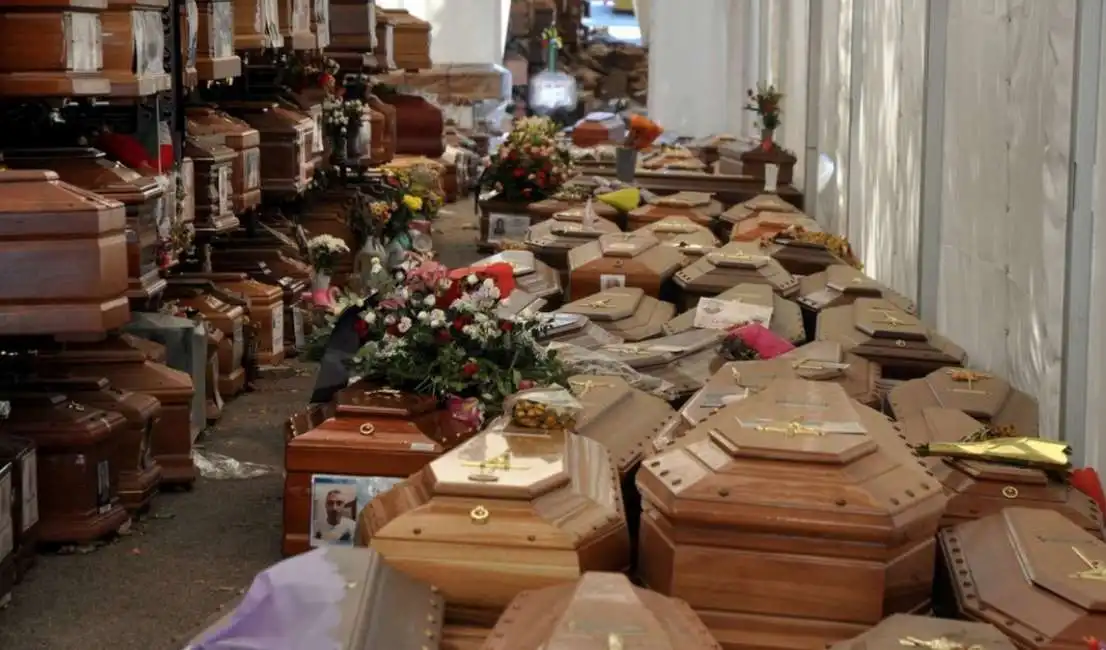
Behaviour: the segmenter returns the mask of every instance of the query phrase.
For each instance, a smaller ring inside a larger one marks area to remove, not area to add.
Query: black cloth
[[[360,336],[356,333],[355,324],[360,315],[360,309],[356,307],[349,307],[338,318],[324,352],[319,368],[311,399],[312,403],[329,403],[340,390],[348,386],[351,374],[347,364],[353,357],[361,346]]]

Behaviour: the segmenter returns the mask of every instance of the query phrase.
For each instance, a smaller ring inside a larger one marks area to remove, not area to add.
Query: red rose
[[[437,332],[436,337],[439,343],[447,343],[452,340],[452,336],[447,329],[442,329]]]
[[[518,390],[526,390],[534,387],[537,384],[532,380],[524,379],[519,382],[518,386]]]
[[[513,173],[513,175],[517,178],[521,177],[525,174],[524,170],[520,168],[516,168]]]
[[[335,80],[333,76],[328,73],[323,73],[319,78],[319,83],[320,87],[327,87],[332,84],[333,84]]]
[[[453,328],[459,331],[472,322],[472,317],[467,315],[456,318],[453,322]]]
[[[471,377],[477,373],[479,369],[478,363],[472,361],[465,363],[462,369],[462,374],[466,377]]]
[[[387,327],[387,333],[393,336],[399,336],[400,332],[398,326],[394,324]]]
[[[512,321],[506,320],[502,320],[499,324],[500,329],[504,332],[510,332],[513,330],[514,324]]]
[[[367,337],[369,333],[369,325],[364,320],[359,318],[355,321],[354,325],[354,329],[356,333],[359,337],[363,339]]]

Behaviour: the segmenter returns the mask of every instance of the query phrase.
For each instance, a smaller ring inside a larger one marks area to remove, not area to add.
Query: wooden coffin
[[[196,0],[182,0],[179,6],[177,28],[180,35],[180,60],[183,67],[182,80],[183,86],[188,89],[194,89],[198,82],[198,73],[196,67],[199,24],[199,10]]]
[[[257,248],[219,248],[212,251],[213,264],[217,271],[245,272],[253,279],[263,284],[280,288],[282,292],[284,340],[286,355],[291,355],[293,350],[304,346],[309,322],[304,317],[304,306],[300,298],[309,291],[312,276],[309,265],[287,257],[280,250]]]
[[[235,78],[241,74],[241,59],[235,54],[235,8],[233,0],[194,0],[197,4],[199,20],[195,39],[196,47],[196,68],[199,80],[214,81]]]
[[[233,110],[241,119],[260,132],[261,169],[261,190],[280,196],[300,195],[313,179],[315,164],[309,144],[314,128],[314,120],[303,113],[264,102],[248,102],[234,105]]]
[[[627,133],[627,126],[625,121],[620,117],[611,113],[592,113],[580,119],[573,125],[571,133],[571,142],[574,147],[588,149],[604,145],[614,146],[625,141]]]
[[[382,102],[395,108],[396,138],[395,153],[438,159],[445,153],[444,128],[444,120],[441,108],[422,96],[404,93],[387,93],[379,96]]]
[[[7,278],[20,280],[5,282],[0,290],[0,333],[11,336],[44,335],[62,336],[95,334],[123,326],[129,320],[126,219],[123,204],[61,181],[53,171],[0,171],[0,271]]]
[[[680,145],[660,145],[639,158],[638,169],[649,171],[668,171],[705,172],[707,167],[697,156],[693,151]]]
[[[369,94],[366,99],[366,104],[370,110],[371,138],[370,152],[371,156],[371,163],[375,165],[382,165],[392,161],[396,154],[397,128],[397,116],[395,107],[382,101],[377,95]]]
[[[723,337],[722,331],[702,329],[690,329],[678,334],[659,337],[635,343],[623,343],[604,346],[598,349],[604,354],[628,365],[639,372],[670,382],[678,398],[686,397],[699,390],[713,373],[719,359],[718,349]]]
[[[709,228],[722,212],[722,205],[709,194],[696,192],[679,192],[673,195],[655,198],[649,203],[630,211],[627,217],[627,230],[635,230],[651,223],[671,217],[684,217]]]
[[[283,38],[280,31],[279,16],[279,0],[234,0],[234,50],[259,50],[283,47]]]
[[[374,0],[330,0],[329,9],[330,45],[327,49],[327,54],[336,60],[343,70],[355,71],[367,67],[374,67],[378,64],[375,55],[377,26]]]
[[[708,227],[699,224],[685,216],[671,216],[652,222],[641,227],[638,231],[649,232],[664,244],[676,248],[684,257],[685,266],[697,260],[703,255],[716,249],[719,245],[719,241]]]
[[[820,272],[802,277],[796,300],[803,309],[805,322],[809,335],[814,336],[817,314],[825,309],[852,304],[858,298],[883,298],[909,314],[916,315],[916,307],[912,301],[854,268],[843,264],[835,264]]]
[[[829,382],[775,381],[759,393],[719,409],[686,435],[693,440],[644,463],[637,477],[643,503],[639,573],[646,587],[689,601],[725,649],[816,648],[854,636],[893,613],[924,611],[929,608],[935,552],[934,536],[946,501],[939,484],[927,476],[882,414],[850,401],[843,388]]]
[[[619,571],[628,567],[629,547],[618,473],[608,452],[596,441],[565,432],[537,435],[490,431],[479,434],[431,463],[389,491],[378,496],[361,515],[358,533],[393,566],[417,580],[433,581],[446,599],[448,622],[487,625],[493,623],[519,592],[573,580],[586,571]]]
[[[538,298],[545,300],[548,306],[556,307],[560,304],[562,297],[562,288],[559,274],[549,266],[537,259],[535,255],[529,251],[515,250],[508,250],[485,258],[477,262],[472,266],[477,267],[500,263],[509,263],[513,269],[516,288]]]
[[[753,147],[735,156],[738,150],[739,144],[721,146],[719,149],[721,165],[720,170],[726,166],[727,159],[737,158],[740,162],[742,173],[763,182],[765,178],[765,165],[770,164],[778,166],[777,184],[786,186],[792,182],[794,169],[797,159],[793,154],[778,145],[773,145],[768,151],[759,145]]]
[[[151,446],[153,429],[161,413],[161,406],[157,399],[149,395],[115,388],[105,378],[92,376],[83,377],[61,376],[57,377],[38,377],[20,382],[28,391],[63,394],[77,404],[119,414],[125,418],[125,425],[115,434],[114,455],[108,460],[118,475],[117,492],[120,504],[130,513],[148,511],[161,480],[162,471],[152,454]]]
[[[761,243],[770,240],[780,233],[794,226],[800,226],[808,230],[821,231],[817,222],[793,208],[784,211],[762,210],[756,211],[734,224],[730,234],[730,241],[755,242]]]
[[[777,214],[785,214],[790,213],[797,214],[801,211],[793,204],[775,194],[759,194],[754,197],[732,206],[720,215],[720,220],[730,224],[736,229],[738,224],[763,212],[769,212]]]
[[[128,519],[127,513],[120,505],[118,495],[118,467],[115,463],[118,438],[126,426],[125,418],[117,413],[83,405],[57,393],[37,393],[17,387],[15,392],[10,387],[3,389],[2,398],[11,402],[12,412],[4,424],[6,433],[32,440],[36,446],[39,517],[38,538],[40,542],[59,544],[89,544],[117,531]]]
[[[801,310],[798,305],[774,292],[771,286],[764,284],[739,284],[715,296],[716,299],[749,303],[772,311],[767,325],[770,330],[781,337],[797,345],[803,343],[805,339]],[[664,333],[670,335],[686,331],[694,327],[696,311],[694,308],[683,312],[664,325]]]
[[[232,209],[235,213],[241,213],[259,206],[261,201],[261,136],[259,131],[244,122],[225,113],[208,107],[190,107],[188,111],[187,132],[198,141],[205,144],[223,145],[233,150],[235,156],[232,164],[230,193]]]
[[[313,50],[317,48],[316,37],[311,28],[311,0],[277,0],[278,8],[278,22],[280,26],[280,32],[286,46],[290,47],[294,50]]]
[[[311,12],[311,21],[310,28],[315,40],[315,44],[312,49],[323,50],[329,47],[331,39],[330,0],[310,0]]]
[[[211,234],[219,234],[239,228],[239,220],[234,211],[233,180],[233,167],[236,156],[235,152],[228,147],[211,142],[202,142],[192,137],[186,137],[184,151],[193,161],[195,170],[196,202],[196,215],[195,228],[198,233]]]
[[[232,295],[244,299],[247,304],[247,315],[251,322],[257,329],[257,349],[253,352],[257,363],[263,366],[275,366],[283,362],[285,357],[284,340],[284,315],[283,292],[280,288],[258,282],[241,273],[212,273],[195,276],[200,279],[210,280],[218,288]]]
[[[289,565],[273,567],[283,576],[280,586],[290,603],[303,602],[314,608],[320,605],[313,600],[320,592],[320,570],[344,582],[345,589],[339,601],[327,604],[325,615],[334,617],[327,639],[312,638],[311,642],[331,650],[387,649],[394,650],[438,649],[441,636],[444,604],[440,594],[432,585],[415,581],[384,562],[379,554],[361,549],[331,547],[315,551],[319,555],[301,570],[295,570]],[[248,645],[258,643],[257,629],[249,618],[251,613],[262,612],[262,616],[279,611],[263,605],[251,612],[247,603],[217,621],[193,639],[188,647],[203,647],[203,641],[220,632],[228,632],[229,636],[220,638],[218,645],[236,646],[234,633],[230,626],[236,619],[243,621]],[[289,629],[295,623],[287,620],[285,624]],[[306,558],[285,561],[299,563]],[[266,631],[272,629],[272,622],[266,624]]]
[[[587,349],[595,349],[604,345],[623,342],[622,338],[602,328],[583,315],[570,313],[549,314],[549,325],[542,338],[541,342],[557,342],[574,345]]]
[[[497,316],[501,319],[510,320],[519,317],[523,312],[536,313],[545,308],[547,301],[516,287],[506,298],[501,299],[496,308]]]
[[[379,69],[390,70],[397,68],[394,58],[395,46],[394,40],[395,36],[395,22],[388,17],[377,4],[374,8],[375,20],[373,24],[375,31],[372,62],[369,64]]]
[[[989,374],[960,368],[945,368],[931,373],[925,377],[904,382],[894,387],[888,395],[888,404],[892,416],[899,421],[918,414],[928,407],[941,407],[961,411],[994,430],[997,434],[1008,437],[1024,436],[1035,437],[1039,436],[1038,405],[1036,399],[1026,393],[1013,388],[1007,381]]]
[[[815,342],[798,348],[775,359],[727,362],[720,367],[707,381],[703,387],[682,406],[680,412],[685,421],[696,426],[723,406],[757,394],[776,380],[805,380],[830,382],[841,386],[850,398],[871,407],[878,405],[879,397],[878,386],[879,366],[862,358],[841,352],[840,345],[826,342]]]
[[[673,247],[663,246],[655,236],[645,230],[625,233],[609,233],[570,250],[568,254],[569,278],[569,299],[583,298],[613,287],[640,287],[648,295],[659,299],[668,297],[672,293],[671,278],[683,265],[683,255]]]
[[[879,363],[885,378],[904,380],[922,377],[944,367],[962,365],[967,353],[945,337],[932,331],[913,315],[909,314],[890,301],[880,298],[858,298],[850,305],[825,309],[818,314],[816,338],[840,343],[845,350]]]
[[[569,211],[575,211],[582,214],[586,204],[586,199],[578,200],[573,200],[558,198],[550,198],[538,202],[530,203],[527,209],[531,217],[531,224],[536,224],[555,217],[558,213]],[[596,216],[617,224],[624,221],[622,214],[614,207],[598,201],[592,201],[592,208]]]
[[[1099,538],[1103,537],[1103,517],[1095,501],[1066,483],[1063,477],[1052,476],[1043,470],[980,460],[928,457],[920,460],[944,487],[950,499],[941,526],[951,526],[995,514],[1008,507],[1040,508],[1055,511]],[[912,446],[942,442],[958,442],[979,437],[981,424],[961,411],[933,406],[918,410],[901,419],[896,426],[904,440]]]
[[[117,97],[143,97],[167,90],[171,87],[171,79],[164,67],[165,33],[163,29],[161,13],[169,6],[169,0],[108,0],[107,10],[102,14],[103,58],[103,74],[111,82],[110,95]]]
[[[14,499],[13,472],[13,466],[10,462],[0,461],[0,604],[5,606],[10,602],[12,590],[16,581],[16,573],[15,536],[12,512]]]
[[[385,9],[381,11],[387,21],[393,25],[394,32],[391,52],[394,67],[410,71],[430,69],[433,65],[430,55],[430,38],[431,26],[429,22],[419,19],[403,9]]]
[[[195,482],[196,470],[191,456],[193,435],[191,413],[194,390],[191,378],[188,374],[148,360],[143,349],[148,342],[129,335],[111,336],[104,341],[95,343],[69,343],[62,349],[40,351],[38,359],[42,373],[103,377],[115,388],[149,395],[157,399],[162,406],[160,418],[155,421],[150,445],[152,457],[162,469],[162,484],[188,486]]]
[[[218,392],[222,398],[229,398],[237,395],[245,389],[246,380],[245,361],[245,310],[240,306],[226,303],[216,295],[206,293],[200,288],[171,286],[166,298],[176,302],[181,307],[197,311],[201,317],[222,333],[216,352],[218,360],[218,374],[216,380]]]
[[[285,555],[301,553],[313,546],[334,542],[323,538],[332,530],[325,528],[321,514],[329,484],[352,485],[359,495],[356,505],[358,511],[366,506],[373,496],[389,489],[471,434],[466,426],[438,407],[436,399],[356,384],[338,393],[334,415],[313,429],[290,440],[286,446],[282,550]]]
[[[544,650],[556,648],[579,650],[604,650],[647,646],[651,650],[718,650],[720,646],[687,603],[633,585],[624,575],[608,573],[587,573],[575,582],[521,593],[512,601],[509,614],[497,623],[483,650]]]
[[[675,305],[647,295],[640,287],[619,287],[605,290],[594,295],[571,302],[560,308],[558,312],[568,314],[578,314],[586,317],[595,324],[627,342],[634,342],[658,336],[662,333],[663,325],[675,315]]]
[[[6,4],[0,14],[0,95],[7,97],[42,97],[102,96],[111,93],[112,85],[104,73],[103,13],[107,6],[107,0],[69,1],[46,4],[25,2],[22,6]]]
[[[748,176],[729,174],[713,174],[700,172],[677,170],[664,170],[650,171],[638,169],[635,174],[634,185],[642,189],[661,195],[666,195],[685,191],[711,193],[726,208],[764,194],[764,183]],[[789,202],[801,209],[804,198],[801,191],[789,185],[781,185],[776,189],[780,198]],[[613,166],[590,168],[587,173],[601,179],[612,178],[617,175]],[[591,179],[584,179],[583,183],[593,183]]]
[[[902,614],[897,614],[886,619],[876,626],[852,639],[829,646],[828,650],[900,650],[905,647],[956,650],[982,649],[991,650],[1016,650],[1016,646],[995,627],[985,624]]]
[[[1022,650],[1071,650],[1086,648],[1090,637],[1101,637],[1106,629],[1106,544],[1055,511],[1013,507],[979,520],[964,523],[942,532],[940,538],[942,550],[954,568],[950,575],[962,618],[992,624]]]
[[[8,150],[3,152],[5,164],[12,168],[25,169],[52,169],[60,179],[106,198],[117,200],[125,206],[127,226],[126,232],[129,285],[126,296],[133,300],[144,300],[158,295],[166,287],[158,266],[158,236],[157,211],[164,190],[155,177],[145,176],[118,163],[106,159],[103,152],[89,148],[61,148],[34,150]]]
[[[533,252],[542,261],[558,271],[569,272],[568,252],[584,244],[596,241],[601,235],[621,232],[615,223],[597,217],[589,226],[583,223],[584,218],[583,209],[572,209],[555,214],[554,218],[540,222],[522,231],[522,240],[527,248]],[[510,222],[506,215],[492,213],[488,241],[494,243],[513,240],[524,220],[528,221],[530,217],[515,217],[518,222]],[[505,224],[500,235],[498,223]]]
[[[809,224],[804,225],[800,224],[788,230],[761,240],[762,247],[788,270],[796,275],[809,275],[825,271],[830,266],[843,264],[853,265],[858,269],[863,267],[853,252],[851,246],[845,238],[835,234],[823,232],[815,220],[809,220]]]
[[[38,502],[37,455],[34,442],[30,439],[17,437],[6,434],[0,434],[0,464],[9,463],[12,469],[12,493],[11,508],[15,581],[20,581],[34,563],[38,538],[39,509]]]
[[[696,306],[700,297],[713,297],[739,284],[762,284],[772,287],[773,291],[785,297],[793,296],[799,290],[799,281],[774,260],[760,251],[757,244],[738,242],[731,242],[718,249],[707,253],[698,260],[674,274],[674,282],[681,289],[680,302],[682,308],[690,309]]]

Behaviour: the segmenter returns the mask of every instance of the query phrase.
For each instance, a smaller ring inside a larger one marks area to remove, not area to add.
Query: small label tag
[[[420,442],[412,442],[409,446],[410,451],[427,452],[431,452],[435,451],[435,445],[430,443]]]

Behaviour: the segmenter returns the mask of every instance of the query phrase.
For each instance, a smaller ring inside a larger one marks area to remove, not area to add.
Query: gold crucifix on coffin
[[[1091,559],[1082,551],[1077,546],[1072,546],[1072,550],[1080,560],[1086,567],[1084,570],[1072,574],[1071,577],[1079,579],[1106,582],[1106,562]]]
[[[943,637],[927,640],[922,639],[915,637],[906,637],[899,640],[900,646],[918,648],[929,650],[985,650],[982,646],[975,644],[970,645],[959,642]]]
[[[491,483],[496,482],[500,479],[492,472],[499,471],[526,470],[527,466],[517,465],[512,462],[512,458],[510,452],[504,452],[504,453],[491,457],[479,462],[467,461],[461,463],[466,467],[479,468],[479,473],[468,476],[469,481]]]
[[[869,310],[878,313],[884,318],[876,323],[887,325],[893,328],[913,326],[915,324],[897,317],[892,310],[887,308],[873,308]]]
[[[605,309],[610,307],[611,299],[593,299],[593,300],[583,303],[584,307],[600,309]]]
[[[612,384],[590,380],[570,380],[569,383],[574,393],[581,398],[585,397],[593,388],[609,388],[614,386]]]
[[[753,429],[759,432],[782,433],[788,437],[803,436],[823,436],[827,433],[822,427],[806,424],[804,418],[798,417],[791,420],[777,420],[751,424],[743,422],[740,418],[735,418],[740,426]]]
[[[982,390],[974,389],[974,383],[992,378],[990,374],[970,370],[962,368],[951,368],[946,370],[946,373],[954,382],[967,384],[967,388],[958,388],[952,389],[953,392],[977,394],[984,395],[989,393]]]

